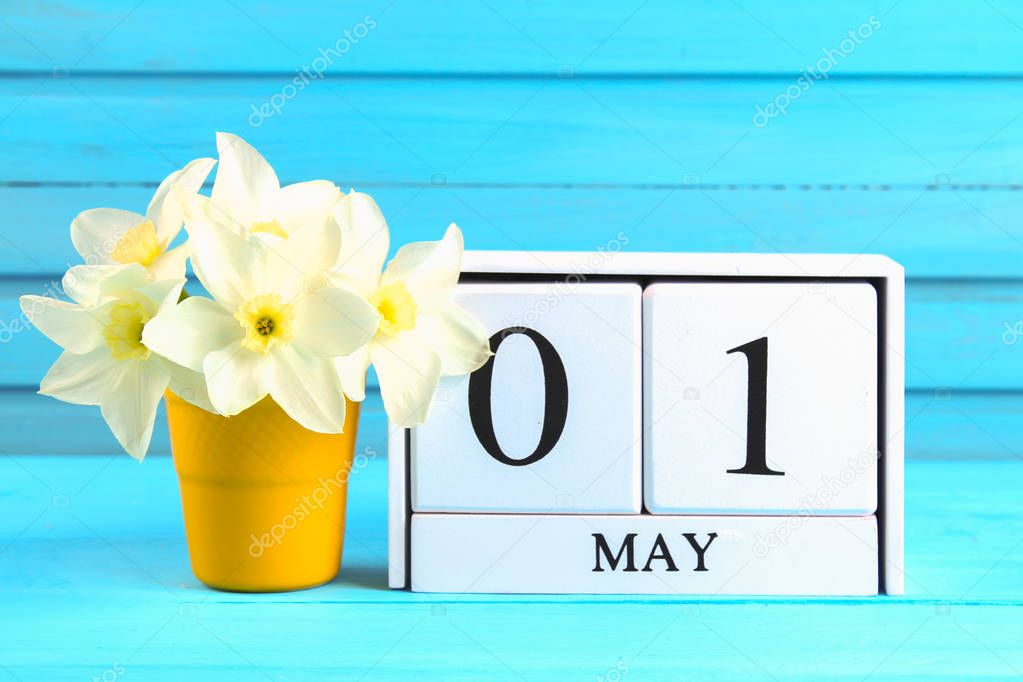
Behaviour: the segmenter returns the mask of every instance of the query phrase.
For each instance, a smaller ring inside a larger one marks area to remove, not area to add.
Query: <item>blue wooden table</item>
[[[757,679],[1018,677],[1023,669],[1023,280],[1023,1],[937,3],[921,0],[564,1],[494,0],[247,3],[230,0],[6,2],[0,15],[0,679],[388,679],[417,674],[446,679]],[[33,392],[58,350],[20,320],[18,294],[54,294],[64,269],[76,262],[67,226],[77,212],[97,205],[143,210],[159,180],[195,157],[214,155],[217,129],[241,134],[266,155],[285,183],[323,177],[373,194],[386,214],[396,243],[438,238],[451,220],[461,225],[469,248],[599,250],[614,242],[631,251],[876,252],[896,258],[907,271],[907,595],[863,600],[680,599],[415,595],[385,590],[385,425],[377,395],[363,413],[359,448],[375,457],[353,480],[345,566],[335,584],[288,595],[246,596],[209,592],[190,575],[163,415],[147,462],[141,467],[119,454],[96,411],[42,399]]]
[[[453,680],[893,679],[906,677],[957,680],[976,675],[1005,680],[1023,675],[1023,517],[1020,513],[1021,460],[911,461],[907,467],[907,595],[898,598],[822,599],[446,595],[391,591],[386,586],[386,461],[381,455],[352,475],[343,569],[328,586],[295,593],[259,595],[219,593],[203,587],[189,571],[176,479],[170,458],[157,456],[139,465],[125,457],[69,456],[0,457],[0,679],[49,681],[70,679],[233,680],[407,679],[418,674]],[[365,419],[360,448],[372,454],[385,437],[382,420]]]

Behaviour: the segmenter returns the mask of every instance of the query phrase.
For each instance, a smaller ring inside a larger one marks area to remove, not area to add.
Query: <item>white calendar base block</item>
[[[411,590],[420,592],[741,595],[867,596],[878,594],[878,541],[875,517],[745,517],[741,516],[445,514],[421,513],[411,515]],[[701,569],[697,547],[702,548],[703,564]]]

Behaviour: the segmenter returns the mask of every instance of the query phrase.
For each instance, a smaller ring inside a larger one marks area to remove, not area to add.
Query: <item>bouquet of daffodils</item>
[[[149,446],[158,404],[167,389],[204,410],[231,417],[269,396],[295,421],[314,432],[341,433],[345,415],[345,398],[362,401],[369,364],[375,367],[386,412],[401,427],[423,422],[441,376],[471,373],[491,357],[486,329],[450,300],[460,272],[463,238],[453,223],[440,241],[402,246],[384,270],[389,241],[387,223],[372,197],[320,180],[281,186],[273,169],[255,149],[235,135],[217,134],[219,165],[210,197],[198,193],[217,161],[206,158],[193,161],[161,182],[145,214],[103,207],[82,212],[71,224],[71,239],[85,263],[70,268],[61,283],[70,301],[23,295],[20,304],[27,318],[64,351],[41,382],[40,393],[71,403],[97,406],[124,450],[141,461]],[[183,290],[187,261],[209,296],[188,296]],[[182,227],[188,240],[177,245]]]

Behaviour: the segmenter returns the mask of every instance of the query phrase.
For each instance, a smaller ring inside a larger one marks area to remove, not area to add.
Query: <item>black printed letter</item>
[[[697,555],[697,565],[694,571],[707,571],[705,564],[705,554],[707,550],[717,536],[717,533],[709,533],[707,543],[702,547],[697,543],[694,533],[684,533],[683,535],[687,540]]]
[[[604,572],[605,569],[601,567],[601,555],[602,552],[612,571],[616,570],[624,552],[626,557],[626,567],[623,572],[637,572],[634,562],[634,541],[637,536],[636,532],[627,534],[617,554],[613,555],[603,533],[593,533],[592,535],[595,539],[595,566],[592,572]]]
[[[567,420],[568,400],[567,378],[563,362],[552,344],[540,332],[522,327],[509,327],[493,335],[490,339],[491,352],[495,353],[486,364],[470,376],[468,394],[470,420],[477,438],[486,451],[499,462],[512,466],[525,466],[540,460],[550,452],[559,440]],[[534,342],[542,363],[545,386],[545,401],[543,426],[539,442],[533,453],[522,459],[512,459],[505,454],[498,443],[494,429],[491,401],[492,380],[496,354],[503,340],[514,334],[523,334]]]

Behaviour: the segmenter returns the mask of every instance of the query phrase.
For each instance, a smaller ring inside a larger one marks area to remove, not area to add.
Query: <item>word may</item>
[[[653,572],[652,564],[656,560],[663,561],[667,572],[677,572],[679,569],[662,534],[658,533],[652,544],[645,564],[642,569],[637,569],[635,562],[635,543],[638,533],[627,533],[617,553],[613,554],[603,533],[592,533],[595,540],[595,565],[591,572],[605,572],[601,562],[602,556],[612,571],[616,571],[624,556],[626,565],[622,572]],[[707,533],[707,543],[701,546],[697,541],[695,533],[683,533],[682,535],[696,555],[696,565],[693,571],[700,572],[708,570],[705,563],[706,553],[716,537],[717,533]]]

